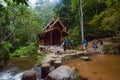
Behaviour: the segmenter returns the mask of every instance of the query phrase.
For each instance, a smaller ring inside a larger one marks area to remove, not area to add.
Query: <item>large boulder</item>
[[[28,70],[30,71],[26,71],[22,76],[22,80],[36,80],[36,72],[33,70]]]
[[[78,73],[75,69],[68,66],[61,66],[57,68],[49,73],[46,79],[47,80],[81,80],[81,79]]]

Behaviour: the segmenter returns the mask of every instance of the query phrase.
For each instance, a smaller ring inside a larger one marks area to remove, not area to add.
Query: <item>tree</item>
[[[119,19],[120,15],[120,13],[119,15],[120,11],[119,6],[117,2],[116,5],[112,0],[111,2],[110,0],[105,3],[108,4],[108,2],[112,4],[113,4],[115,5],[110,6],[112,7],[107,6],[109,7],[104,11],[103,11],[99,14],[94,16],[92,20],[89,22],[90,26],[98,27],[97,28],[101,31],[105,31],[103,32],[109,36],[117,36],[115,35],[120,34],[120,25],[119,27],[120,23],[120,17]]]
[[[43,28],[51,19],[55,18],[56,15],[54,11],[53,11],[55,4],[50,2],[49,0],[38,0],[36,3],[35,9],[39,14],[39,18],[42,19],[43,25],[42,23]]]
[[[19,6],[19,4],[23,4],[28,5],[28,0],[12,0],[12,1],[17,3]],[[11,1],[9,0],[3,0],[7,3],[9,3]]]
[[[60,19],[67,28],[69,31],[70,27],[71,29],[74,21],[74,15],[71,10],[71,0],[62,0],[62,3],[56,6],[54,9],[56,13],[56,16],[60,18]]]
[[[4,17],[0,19],[1,21],[1,27],[2,25],[1,30],[2,32],[1,37],[2,35],[1,39],[1,43],[5,42],[3,41],[8,41],[14,44],[15,48],[16,48],[21,45],[25,45],[25,43],[29,42],[34,41],[36,40],[36,36],[42,29],[42,21],[40,17],[39,18],[39,13],[32,9],[31,9],[25,5],[19,4],[18,4],[15,2],[9,1],[7,5],[7,7],[2,7],[5,9],[0,8],[2,9],[4,13],[3,16],[0,17]]]

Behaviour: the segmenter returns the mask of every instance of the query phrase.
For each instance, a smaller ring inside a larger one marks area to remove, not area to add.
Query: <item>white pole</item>
[[[84,35],[83,22],[83,17],[82,4],[82,0],[80,0],[80,11],[81,17],[80,18],[81,28],[81,32],[82,42],[84,39]]]

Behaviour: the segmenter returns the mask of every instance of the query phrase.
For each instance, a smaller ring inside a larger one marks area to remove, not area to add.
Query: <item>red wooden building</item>
[[[68,35],[68,31],[67,33],[66,28],[58,18],[57,20],[53,20],[48,23],[47,26],[44,27],[44,32],[39,34],[38,36],[39,40],[39,45],[49,46],[56,45],[61,45],[62,43],[62,39],[63,37]]]

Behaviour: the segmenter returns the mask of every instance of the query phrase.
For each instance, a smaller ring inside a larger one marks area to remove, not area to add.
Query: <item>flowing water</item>
[[[34,60],[36,59],[30,58],[12,58],[14,59],[10,59],[6,64],[3,69],[0,70],[0,80],[21,80],[22,75],[24,71],[31,69],[32,69],[32,68],[36,61]]]
[[[115,55],[103,54],[105,55],[100,54],[97,54],[90,56],[90,58],[92,60],[88,61],[84,61],[79,59],[81,58],[76,59],[68,60],[70,61],[66,61],[62,64],[66,65],[70,65],[69,66],[77,68],[77,69],[79,73],[83,78],[87,78],[89,80],[120,80],[120,57],[119,55]]]
[[[91,56],[90,57],[91,61],[84,61],[79,58],[75,59],[68,60],[63,63],[63,65],[67,65],[72,67],[76,67],[78,71],[81,76],[88,79],[89,80],[120,80],[120,56],[116,55],[112,55],[106,54],[104,55],[100,54],[96,54]],[[36,63],[35,59],[31,58],[15,58],[13,59],[12,59],[6,64],[2,70],[0,70],[0,80],[21,80],[22,75],[24,71],[31,69],[34,69],[37,73],[37,71],[40,72],[38,75],[42,74],[41,73],[40,70],[41,72],[41,68],[35,67],[32,66]],[[38,76],[40,77],[36,80],[41,80],[40,78],[42,77]]]

